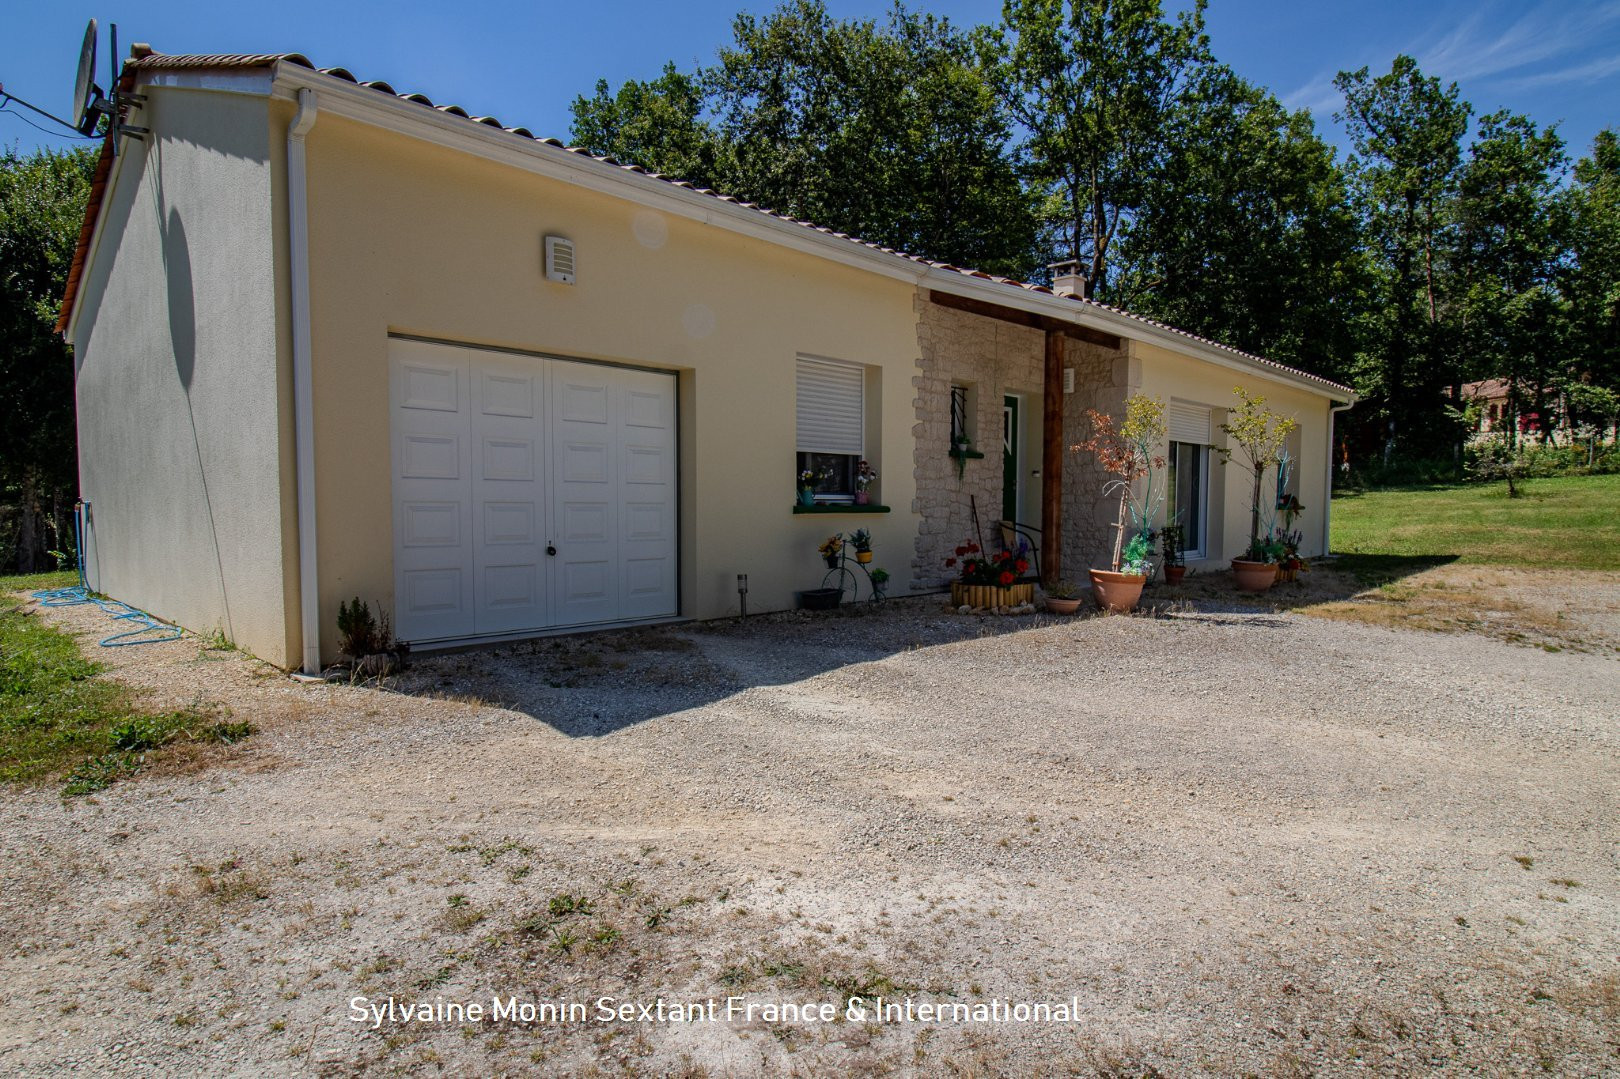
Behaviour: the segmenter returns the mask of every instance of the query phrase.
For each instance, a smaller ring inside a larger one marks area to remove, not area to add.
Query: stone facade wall
[[[942,587],[955,573],[943,563],[963,540],[974,535],[972,509],[976,501],[980,528],[986,542],[995,542],[1002,503],[1003,467],[1001,448],[1002,395],[1020,394],[1039,420],[1042,399],[1045,335],[1040,330],[933,304],[924,289],[917,296],[919,371],[914,377],[916,498],[913,509],[921,517],[913,565],[914,588],[925,591]],[[1065,396],[1063,574],[1076,580],[1110,548],[1114,504],[1102,495],[1103,475],[1085,456],[1067,450],[1086,436],[1085,409],[1120,412],[1130,387],[1132,368],[1126,352],[1069,340],[1065,366],[1074,370],[1075,391]],[[983,458],[966,460],[961,470],[949,453],[951,385],[968,384],[973,413],[968,427]],[[1039,467],[1040,445],[1031,445],[1030,461]]]

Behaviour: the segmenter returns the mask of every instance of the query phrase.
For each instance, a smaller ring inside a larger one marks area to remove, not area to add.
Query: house
[[[337,607],[357,595],[391,612],[399,638],[424,646],[529,636],[562,629],[736,613],[739,575],[748,575],[750,611],[787,608],[824,573],[814,549],[828,533],[868,527],[894,593],[938,588],[951,547],[1006,518],[1028,525],[1050,579],[1105,559],[1112,508],[1094,468],[1074,453],[1085,408],[1118,409],[1130,391],[1159,395],[1169,406],[1176,510],[1188,526],[1191,563],[1217,566],[1246,546],[1246,484],[1218,465],[1222,414],[1240,383],[1296,418],[1294,489],[1307,509],[1305,554],[1326,549],[1332,412],[1353,402],[1348,388],[1088,300],[899,253],[578,150],[293,55],[173,56],[136,45],[119,79],[132,125],[146,130],[105,144],[58,326],[75,347],[86,570],[92,587],[198,630],[216,630],[269,662],[312,670],[333,657]],[[851,475],[861,459],[879,474],[868,505],[854,505]],[[820,474],[815,505],[795,504],[796,473]]]
[[[1543,421],[1539,413],[1524,407],[1530,403],[1529,396],[1522,386],[1516,392],[1507,379],[1489,379],[1461,384],[1460,395],[1464,403],[1476,405],[1478,415],[1472,434],[1483,436],[1516,428],[1518,436],[1524,438],[1541,438],[1543,431]],[[1555,415],[1548,439],[1555,442],[1567,439],[1567,434],[1558,423]]]

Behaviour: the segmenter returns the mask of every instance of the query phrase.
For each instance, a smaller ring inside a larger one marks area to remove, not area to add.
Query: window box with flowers
[[[959,569],[959,577],[951,583],[952,604],[957,607],[990,608],[1016,606],[1033,602],[1034,583],[1019,580],[1030,566],[1024,542],[1020,539],[1018,550],[1000,550],[993,556],[987,556],[978,543],[968,540],[956,548],[954,556],[946,559],[946,567]]]

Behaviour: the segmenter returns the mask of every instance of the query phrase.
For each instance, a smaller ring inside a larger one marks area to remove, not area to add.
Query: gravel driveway
[[[1157,618],[961,617],[928,598],[869,611],[629,632],[423,659],[384,687],[301,686],[240,655],[216,661],[193,639],[105,656],[157,702],[221,702],[262,731],[207,771],[147,774],[66,805],[52,789],[11,792],[0,807],[5,905],[0,1072],[445,1072],[1048,1074],[1330,1074],[1358,1070],[1593,1074],[1620,1070],[1620,771],[1620,661],[1602,655],[1554,654],[1470,636],[1417,633],[1257,611],[1188,610]],[[381,1001],[687,1002],[738,997],[752,1004],[838,1002],[833,1023],[761,1011],[718,1022],[483,1020],[353,1022],[353,997]],[[878,1021],[843,1014],[849,996],[992,1009],[982,1022]],[[1042,1002],[1077,1013],[1050,1021],[996,1021],[993,1009]],[[95,613],[68,609],[47,616],[85,631],[100,627]]]

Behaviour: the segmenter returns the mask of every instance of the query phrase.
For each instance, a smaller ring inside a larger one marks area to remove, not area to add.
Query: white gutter
[[[301,87],[297,94],[298,111],[287,134],[287,165],[295,446],[302,664],[303,673],[316,676],[321,670],[315,486],[315,464],[309,271],[307,165],[305,137],[316,121],[318,108],[316,90]]]
[[[1353,399],[1345,403],[1332,405],[1329,409],[1326,430],[1326,451],[1322,551],[1324,557],[1331,553],[1330,539],[1331,527],[1333,470],[1333,454],[1336,414],[1352,407],[1357,402]]]

